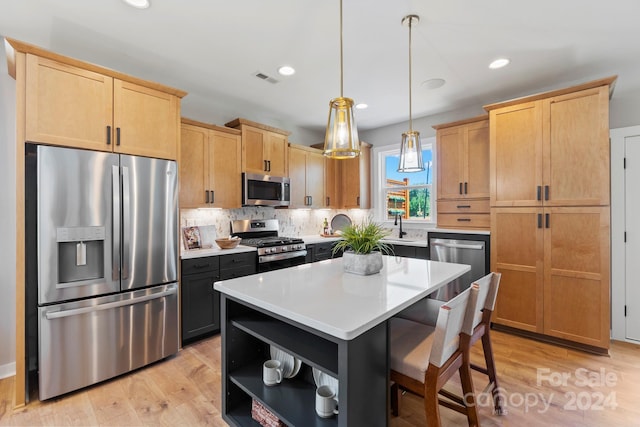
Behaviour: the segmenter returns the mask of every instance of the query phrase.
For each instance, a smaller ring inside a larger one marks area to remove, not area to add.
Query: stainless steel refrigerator
[[[45,400],[127,372],[176,353],[179,345],[177,281],[178,245],[177,167],[174,161],[55,147],[29,145],[27,149],[27,239],[27,262],[34,257],[27,269],[27,286],[37,286],[37,346],[39,398]]]

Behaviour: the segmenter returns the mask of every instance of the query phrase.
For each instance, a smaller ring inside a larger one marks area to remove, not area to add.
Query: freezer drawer
[[[177,284],[170,284],[136,291],[75,302],[42,307],[38,308],[39,324],[39,399],[44,400],[114,377],[176,353],[179,345]]]

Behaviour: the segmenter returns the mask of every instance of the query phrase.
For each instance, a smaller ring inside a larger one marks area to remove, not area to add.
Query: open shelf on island
[[[315,385],[296,377],[283,380],[280,384],[273,386],[265,386],[262,380],[262,363],[254,363],[235,370],[229,374],[230,380],[251,397],[255,398],[286,424],[294,426],[325,427],[338,425],[337,417],[321,418],[315,413]]]
[[[252,311],[233,317],[231,321],[231,325],[265,342],[276,346],[292,354],[311,366],[317,367],[333,376],[338,377],[338,344],[322,338],[289,324],[258,312]]]

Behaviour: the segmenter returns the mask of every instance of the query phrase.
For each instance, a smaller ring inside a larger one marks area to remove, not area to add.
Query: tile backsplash
[[[181,209],[180,214],[180,221],[181,227],[188,226],[215,226],[218,237],[227,237],[230,233],[230,222],[234,220],[247,219],[278,219],[280,227],[279,235],[290,237],[321,234],[323,222],[326,217],[330,224],[334,216],[340,213],[348,216],[354,223],[358,224],[372,217],[374,211],[361,209],[340,210],[318,209],[314,210],[308,209],[279,209],[264,207],[245,207],[238,209]]]

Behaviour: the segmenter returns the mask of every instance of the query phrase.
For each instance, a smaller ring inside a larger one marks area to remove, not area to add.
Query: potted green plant
[[[383,267],[382,254],[393,254],[392,246],[380,241],[389,234],[388,230],[384,229],[381,225],[371,221],[366,221],[359,225],[349,225],[342,230],[342,238],[333,246],[333,255],[339,251],[344,251],[343,258],[343,268],[347,272],[364,275],[368,275],[378,273]]]

